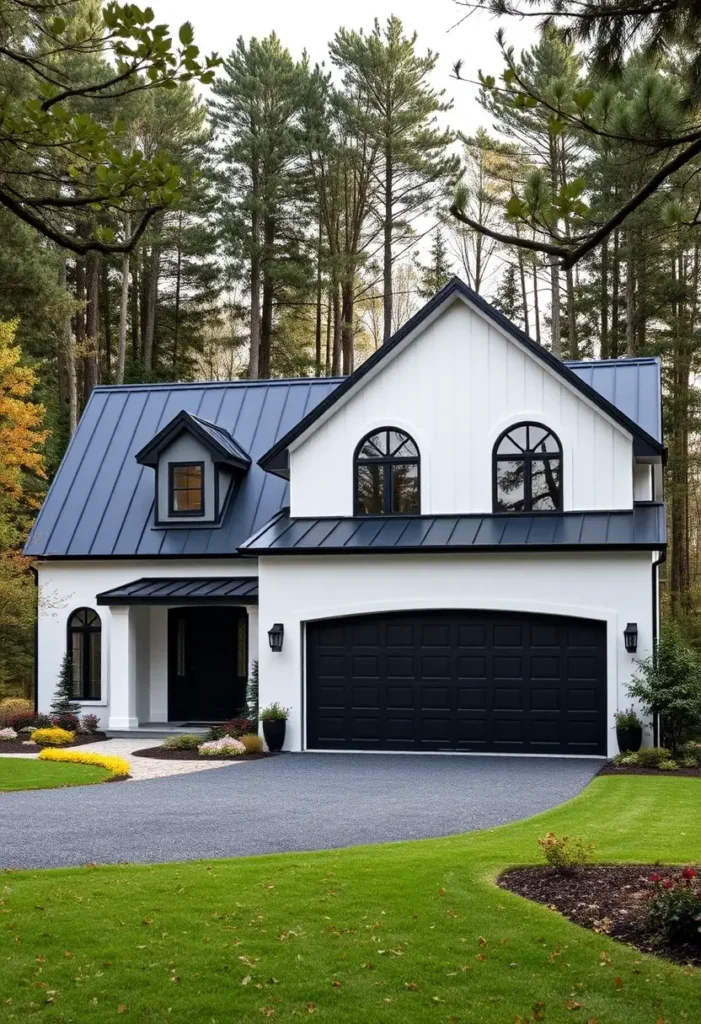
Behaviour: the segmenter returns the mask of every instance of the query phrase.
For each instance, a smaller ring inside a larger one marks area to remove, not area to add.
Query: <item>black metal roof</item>
[[[453,277],[435,297],[426,304],[352,374],[320,402],[261,456],[258,461],[264,469],[285,476],[288,470],[287,450],[290,444],[302,434],[384,359],[411,333],[451,298],[461,296],[525,347],[539,360],[547,365],[589,400],[632,434],[637,455],[664,454],[665,448],[661,441],[605,397],[565,363],[534,341],[499,311],[457,277]],[[662,400],[658,394],[658,403]]]
[[[26,555],[47,558],[109,558],[234,556],[238,546],[288,502],[288,482],[263,471],[255,461],[243,473],[218,526],[203,526],[154,528],[153,515],[155,492],[153,469],[137,463],[136,458],[182,411],[225,430],[254,460],[339,383],[339,378],[301,378],[293,380],[276,380],[111,386],[95,387],[26,544]]]
[[[640,503],[631,510],[539,513],[505,513],[428,516],[374,516],[307,518],[291,518],[285,509],[240,547],[241,552],[247,554],[333,554],[486,551],[596,550],[600,549],[663,550],[666,544],[666,529],[664,505],[660,503]]]
[[[226,577],[142,578],[96,595],[98,605],[109,605],[201,603],[258,603],[258,577]]]

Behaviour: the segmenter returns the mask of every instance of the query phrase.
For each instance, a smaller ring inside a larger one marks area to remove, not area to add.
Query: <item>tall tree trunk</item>
[[[94,251],[87,254],[86,279],[86,326],[85,353],[83,361],[83,399],[86,404],[93,389],[99,382],[99,359],[100,355],[99,346],[100,308],[99,300],[100,290],[100,255]]]
[[[327,292],[326,338],[325,351],[325,374],[327,377],[331,375],[332,359],[331,354],[332,346],[331,342],[332,334],[332,294],[330,288]]]
[[[332,287],[333,319],[332,376],[340,376],[342,371],[342,316],[341,307],[340,286],[338,281],[334,279]]]
[[[385,148],[385,181],[383,267],[383,286],[384,290],[383,301],[383,343],[387,342],[392,334],[393,294],[392,265],[393,209],[393,157],[391,145],[389,142]]]
[[[124,384],[126,352],[127,321],[129,297],[129,286],[130,256],[127,251],[122,257],[121,276],[120,306],[118,336],[117,362],[115,380],[117,384]],[[126,214],[124,228],[125,238],[130,236],[130,217]]]
[[[536,339],[537,343],[541,345],[541,331],[540,324],[539,301],[537,267],[535,260],[533,260],[533,283],[534,305],[534,312]]]
[[[620,310],[620,240],[618,228],[614,231],[613,246],[612,285],[611,295],[612,299],[611,318],[610,358],[618,358],[619,352]]]
[[[75,355],[72,326],[70,314],[63,317],[58,351],[59,383],[59,399],[61,408],[67,412],[69,437],[75,432],[77,421],[77,396]],[[58,283],[63,292],[67,292],[67,258],[62,250],[58,272]]]
[[[315,332],[315,377],[321,377],[322,353],[322,235],[322,216],[320,211],[318,225],[316,281],[316,309]]]
[[[172,363],[173,376],[177,376],[178,370],[180,323],[181,291],[182,271],[182,211],[179,215],[177,242],[176,282],[175,295],[174,328]]]
[[[112,378],[112,339],[109,282],[109,273],[106,259],[102,260],[102,295],[101,308],[104,343],[104,378],[108,383]]]
[[[344,280],[342,288],[342,353],[343,367],[342,371],[344,375],[350,375],[354,369],[354,313],[355,281]]]
[[[635,333],[635,282],[632,229],[628,228],[626,235],[626,356],[631,357],[636,356]]]
[[[608,270],[608,240],[605,240],[602,246],[601,253],[601,278],[600,301],[601,316],[600,339],[600,354],[602,359],[610,359],[609,329],[609,293]]]
[[[522,297],[523,312],[524,320],[524,329],[527,336],[530,332],[529,327],[529,308],[526,284],[525,265],[523,254],[523,250],[518,249],[518,257],[520,281]]]
[[[566,272],[567,300],[568,330],[568,342],[569,358],[574,360],[579,359],[578,347],[576,335],[575,296],[573,273],[572,268],[568,268]]]
[[[141,353],[140,332],[141,317],[140,302],[140,272],[138,251],[132,254],[131,261],[131,329],[132,357],[135,363],[139,362]]]
[[[263,291],[261,325],[259,376],[264,379],[271,378],[271,351],[272,335],[274,288],[273,281],[269,275],[265,273],[263,281]]]
[[[260,190],[260,173],[255,163],[252,169],[251,245],[250,268],[250,287],[251,295],[250,318],[250,351],[248,373],[249,380],[259,378],[260,362],[261,312],[260,310],[261,296],[262,265],[260,246],[260,240],[261,220],[259,208]]]
[[[154,362],[154,346],[159,284],[161,249],[159,241],[154,237],[150,253],[148,272],[147,304],[144,327],[143,350],[143,360],[144,368],[148,373],[152,370]],[[162,224],[155,226],[155,232],[159,231]]]
[[[560,311],[559,271],[556,264],[551,264],[551,343],[552,353],[560,359],[562,355],[562,345],[561,334]]]

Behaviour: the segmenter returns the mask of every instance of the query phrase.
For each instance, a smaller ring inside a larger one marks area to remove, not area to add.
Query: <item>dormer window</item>
[[[494,447],[493,507],[495,512],[538,512],[562,510],[562,446],[555,433],[541,423],[516,423],[500,435]]]
[[[397,515],[418,514],[420,510],[419,465],[419,450],[411,436],[392,427],[374,431],[364,437],[356,448],[354,464],[355,468],[355,515]]]
[[[136,454],[137,463],[155,469],[155,483],[153,529],[195,529],[220,525],[241,480],[251,467],[251,457],[224,427],[182,410]]]
[[[180,463],[169,463],[169,514],[176,516],[193,516],[204,515],[205,507],[204,489],[205,477],[205,462]]]

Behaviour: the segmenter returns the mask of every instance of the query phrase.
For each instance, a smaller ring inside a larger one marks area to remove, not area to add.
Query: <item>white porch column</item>
[[[109,666],[110,717],[108,723],[108,730],[126,730],[139,726],[136,705],[136,641],[134,616],[129,606],[110,606]]]

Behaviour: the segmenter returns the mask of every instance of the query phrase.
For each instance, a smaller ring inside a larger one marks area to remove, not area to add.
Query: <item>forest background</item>
[[[570,360],[656,355],[662,359],[670,550],[664,581],[665,610],[700,644],[699,443],[700,407],[697,383],[701,354],[699,234],[701,153],[686,154],[700,137],[699,28],[678,4],[652,3],[649,21],[621,33],[624,4],[608,3],[597,34],[576,21],[586,5],[559,4],[557,19],[537,2],[442,2],[453,31],[445,38],[458,54],[462,32],[467,56],[448,66],[412,28],[411,13],[337,28],[321,56],[297,52],[274,33],[218,40],[219,55],[202,56],[191,24],[158,27],[182,2],[150,9],[93,0],[0,0],[0,696],[31,692],[36,597],[32,564],[21,555],[21,546],[93,388],[96,384],[349,374],[456,273],[548,349]],[[479,18],[479,33],[503,31],[483,64],[470,40]],[[512,38],[528,43],[511,51]]]

